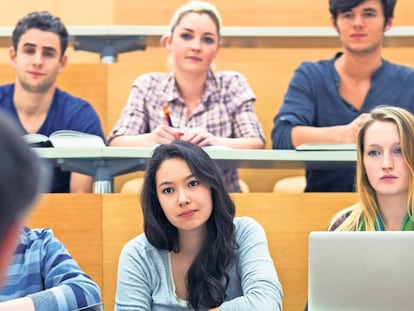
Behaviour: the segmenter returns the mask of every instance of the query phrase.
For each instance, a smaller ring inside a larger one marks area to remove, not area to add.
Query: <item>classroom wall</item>
[[[11,0],[0,1],[0,10],[5,13],[0,20],[0,26],[14,26],[17,20],[26,13],[36,10],[47,10],[60,17],[68,25],[164,25],[168,24],[173,13],[179,6],[187,2],[183,0],[154,0],[150,1],[142,0],[90,0],[86,1],[80,0],[40,0],[36,1],[30,0],[20,0],[15,2]],[[216,5],[220,12],[223,20],[223,24],[229,26],[326,26],[330,25],[328,10],[328,0],[311,1],[307,0],[258,0],[252,1],[213,0],[209,1]],[[398,0],[395,12],[397,25],[412,25],[412,15],[414,4],[413,0]]]

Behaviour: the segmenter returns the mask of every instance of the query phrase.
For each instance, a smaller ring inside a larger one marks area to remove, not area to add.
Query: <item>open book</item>
[[[51,134],[49,137],[45,135],[36,133],[28,134],[22,136],[31,147],[93,147],[104,147],[105,143],[103,139],[99,136],[87,133],[71,130],[60,130]]]

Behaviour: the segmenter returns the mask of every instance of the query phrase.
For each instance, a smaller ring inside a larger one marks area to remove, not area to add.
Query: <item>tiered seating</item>
[[[233,195],[237,206],[237,215],[251,215],[263,225],[267,233],[271,254],[275,262],[285,293],[284,311],[302,310],[307,296],[307,236],[310,231],[326,229],[330,219],[337,211],[355,202],[357,195],[352,193],[308,194],[271,194],[274,183],[281,178],[298,174],[297,170],[264,170],[242,169],[241,176],[248,184],[251,192],[269,192]],[[50,194],[45,196],[31,216],[28,224],[33,227],[51,227],[81,266],[101,287],[106,310],[113,310],[117,265],[119,253],[125,242],[142,232],[142,217],[137,195],[112,194],[108,195]],[[96,109],[101,119],[105,134],[109,133],[126,101],[132,81],[141,73],[153,71],[166,71],[167,52],[163,48],[151,47],[146,50],[119,55],[117,64],[100,64],[99,54],[68,50],[68,65],[58,79],[58,86],[64,90],[89,101]],[[289,81],[296,67],[303,61],[331,57],[339,48],[323,48],[308,48],[299,40],[296,48],[222,48],[216,62],[217,70],[237,70],[245,75],[257,96],[256,110],[265,132],[268,149],[271,145],[270,132],[273,125],[272,121],[280,106]],[[18,19],[28,12],[35,10],[48,10],[61,17],[67,26],[86,25],[164,25],[168,23],[173,12],[184,1],[172,0],[135,1],[123,0],[100,1],[96,0],[63,0],[43,2],[28,2],[12,5],[7,1],[0,2],[0,10],[7,12],[0,21],[0,26],[13,27]],[[260,0],[252,2],[246,1],[236,5],[230,0],[220,0],[217,4],[226,26],[330,26],[327,1]],[[405,45],[403,38],[400,45],[384,48],[384,58],[414,67],[413,47]],[[414,2],[410,0],[398,0],[394,25],[411,26]],[[0,84],[13,82],[14,72],[8,61],[8,49],[0,48]],[[120,185],[131,175],[116,177],[115,189],[119,191]],[[99,6],[99,14],[79,14],[79,12],[93,12]],[[134,173],[135,177],[143,173]]]

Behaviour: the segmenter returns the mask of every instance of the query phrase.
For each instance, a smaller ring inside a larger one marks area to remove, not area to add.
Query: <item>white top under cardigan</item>
[[[230,270],[230,280],[226,294],[228,299],[220,306],[220,310],[227,311],[252,311],[256,310],[265,311],[282,310],[282,289],[271,257],[269,253],[265,232],[259,223],[249,217],[238,217],[234,218],[236,240],[239,247],[237,251],[238,261]],[[169,252],[157,249],[148,242],[145,234],[141,234],[125,245],[121,253],[119,263],[115,311],[136,311],[140,310],[157,311],[175,311],[189,310],[184,302],[177,297],[171,271],[171,266]]]

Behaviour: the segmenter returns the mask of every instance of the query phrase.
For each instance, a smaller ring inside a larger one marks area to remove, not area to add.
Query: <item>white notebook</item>
[[[105,142],[100,136],[73,130],[60,130],[52,133],[49,137],[45,135],[36,133],[32,134],[27,134],[23,136],[23,137],[30,146],[35,147],[80,147],[84,148],[91,147],[105,147]]]
[[[337,150],[342,151],[348,151],[348,150],[352,151],[356,151],[356,144],[348,143],[309,143],[305,144],[302,144],[297,147],[296,150],[301,151],[333,151]]]

